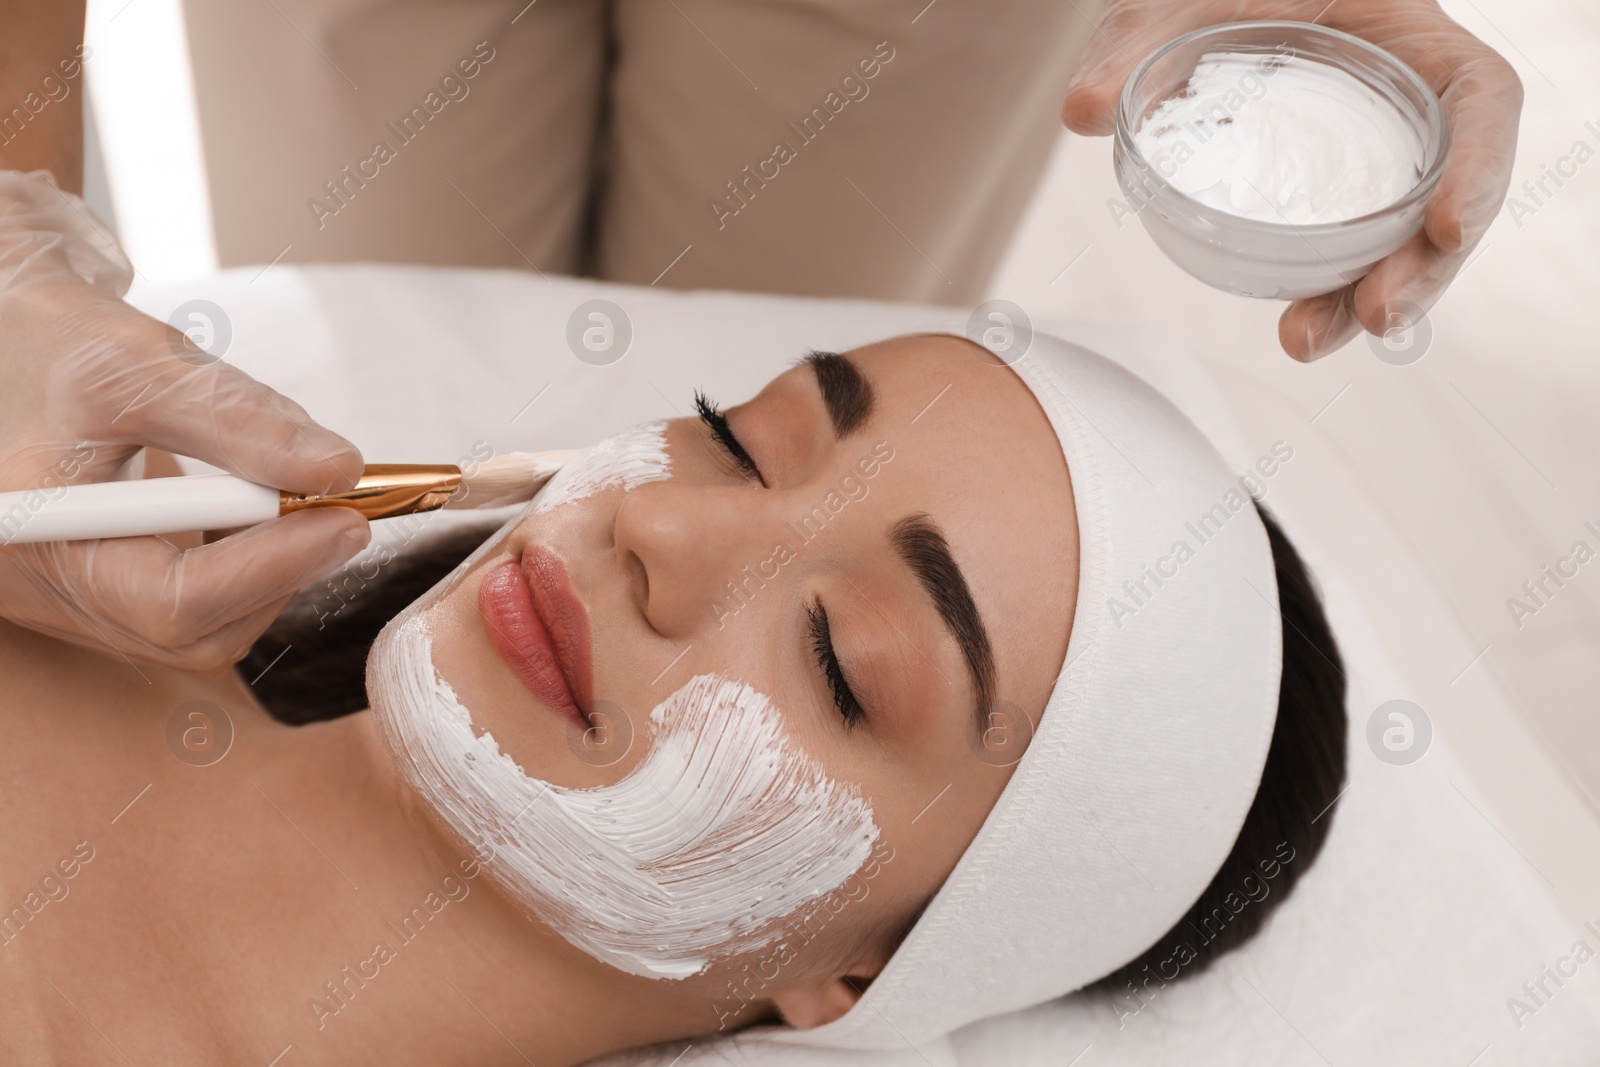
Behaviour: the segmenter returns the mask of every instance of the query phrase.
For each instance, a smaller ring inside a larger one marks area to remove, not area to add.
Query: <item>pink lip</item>
[[[528,546],[519,562],[509,561],[489,572],[480,588],[479,605],[489,637],[504,661],[539,700],[586,731],[593,725],[585,709],[592,704],[591,643],[586,609],[571,589],[563,563],[553,552],[539,546]]]

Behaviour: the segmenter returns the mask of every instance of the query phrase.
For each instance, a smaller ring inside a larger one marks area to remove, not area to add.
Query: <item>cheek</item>
[[[388,627],[373,650],[370,687],[380,727],[407,778],[456,836],[471,844],[485,843],[495,856],[486,868],[514,897],[575,946],[624,971],[648,977],[681,979],[700,973],[718,958],[761,950],[784,934],[787,917],[844,886],[871,858],[879,836],[870,805],[852,788],[831,779],[784,735],[782,715],[769,699],[747,686],[713,675],[698,675],[656,707],[649,716],[649,748],[637,765],[613,785],[577,790],[530,778],[488,733],[477,733],[471,715],[434,668],[426,620],[418,617]]]
[[[539,493],[532,504],[532,513],[538,514],[584,499],[602,490],[618,487],[627,490],[650,481],[662,480],[670,476],[671,464],[667,451],[666,422],[657,422],[632,427],[600,442],[561,469]]]
[[[635,718],[613,703],[608,714],[596,714],[605,725],[588,737],[563,716],[550,716],[509,671],[483,669],[484,661],[497,655],[487,641],[477,599],[487,572],[515,557],[519,547],[530,543],[582,545],[613,508],[609,501],[588,499],[604,492],[626,491],[671,476],[665,423],[648,423],[626,429],[579,454],[557,472],[531,502],[450,575],[412,604],[408,613],[425,617],[432,644],[432,660],[445,681],[472,707],[475,726],[500,738],[505,751],[522,764],[569,786],[598,786],[614,781],[640,759],[631,734]],[[598,648],[606,646],[604,631],[592,635]]]
[[[873,942],[903,924],[921,904],[929,889],[913,864],[881,838],[873,846],[865,863],[832,893],[806,903],[785,919],[783,937],[755,952],[721,962],[707,976],[714,1011],[720,1020],[735,1019],[747,1003],[770,994],[774,987],[830,978],[863,964],[884,963],[897,945]]]

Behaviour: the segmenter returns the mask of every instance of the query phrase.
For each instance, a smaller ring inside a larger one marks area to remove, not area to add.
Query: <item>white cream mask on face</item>
[[[665,479],[670,474],[670,462],[666,451],[665,422],[637,425],[602,441],[562,468],[537,495],[532,504],[532,513],[541,513],[567,503],[583,499],[602,489],[618,485],[627,491],[646,482]]]
[[[461,839],[493,847],[490,870],[520,901],[575,946],[623,971],[652,978],[687,978],[704,970],[713,960],[764,946],[782,934],[778,921],[844,884],[866,861],[878,836],[870,805],[853,790],[834,781],[785,739],[780,715],[768,698],[747,686],[710,674],[697,676],[651,711],[652,742],[645,759],[613,786],[567,789],[528,776],[489,734],[475,735],[470,714],[434,668],[425,618],[417,616],[386,628],[373,648],[368,683],[381,727],[409,782]]]
[[[446,579],[389,624],[374,645],[368,668],[368,692],[381,731],[407,780],[458,838],[494,850],[488,869],[522,903],[569,942],[612,966],[643,977],[681,979],[697,974],[716,959],[761,948],[782,936],[780,920],[844,884],[866,861],[879,834],[869,805],[853,788],[835,782],[784,736],[781,715],[768,698],[747,686],[711,674],[695,677],[650,712],[651,746],[642,762],[614,785],[591,789],[568,789],[528,776],[488,733],[477,734],[469,711],[434,666],[425,612],[502,538],[498,534]],[[625,489],[669,476],[663,423],[640,426],[606,440],[561,470],[517,521],[619,484]]]
[[[484,557],[499,546],[507,534],[533,514],[539,514],[617,486],[627,491],[647,482],[664,480],[670,476],[671,466],[666,443],[666,422],[657,422],[635,425],[595,444],[561,467],[531,499],[450,573],[408,608],[406,615],[426,609],[444,598]],[[439,512],[434,515],[466,521],[469,513]]]

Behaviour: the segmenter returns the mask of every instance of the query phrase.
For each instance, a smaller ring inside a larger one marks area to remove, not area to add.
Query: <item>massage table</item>
[[[1535,1004],[1524,990],[1582,942],[1600,952],[1600,825],[1548,752],[1518,724],[1519,710],[1468,670],[1449,691],[1424,670],[1422,649],[1462,641],[1459,620],[1441,594],[1408,570],[1409,548],[1325,431],[1280,394],[1210,372],[1180,342],[1113,322],[1041,318],[1034,326],[1095,349],[1144,377],[1190,415],[1241,473],[1282,439],[1296,452],[1268,482],[1266,500],[1318,579],[1349,672],[1349,779],[1322,856],[1254,940],[1204,972],[1172,983],[1140,1005],[1076,996],[968,1026],[926,1046],[884,1053],[813,1050],[775,1043],[763,1031],[634,1051],[605,1061],[608,1067],[738,1064],[784,1067],[1047,1065],[1066,1067],[1185,1065],[1575,1065],[1600,1063],[1600,962],[1589,960]],[[303,404],[315,418],[357,442],[370,462],[452,462],[485,441],[497,451],[581,447],[637,421],[687,415],[695,386],[727,404],[740,402],[809,349],[842,349],[916,328],[962,329],[965,311],[866,302],[638,288],[519,272],[384,266],[290,267],[230,271],[196,282],[137,287],[130,299],[152,315],[185,326],[226,320],[226,359]],[[1367,739],[1372,712],[1394,698],[1428,707],[1434,734],[1422,758],[1401,766],[1380,759]],[[591,301],[608,301],[632,326],[627,351],[579,359],[567,337],[574,314]],[[1560,848],[1531,845],[1502,813],[1533,796]],[[1412,637],[1393,639],[1397,599],[1401,598]]]

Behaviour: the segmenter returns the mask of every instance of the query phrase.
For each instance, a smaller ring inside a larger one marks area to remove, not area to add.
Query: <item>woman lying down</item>
[[[325,627],[287,615],[238,673],[203,681],[6,629],[0,646],[7,742],[0,749],[5,867],[0,934],[0,1059],[7,1063],[572,1064],[628,1048],[770,1024],[774,1040],[858,1048],[906,1048],[978,1019],[1081,991],[1128,1015],[1252,936],[1318,855],[1344,775],[1343,681],[1337,652],[1301,560],[1195,427],[1147,386],[1099,356],[1046,337],[1010,366],[957,336],[918,335],[804,360],[739,407],[632,429],[588,451],[474,552],[442,540],[395,563]],[[340,692],[365,661],[368,715]],[[185,731],[213,731],[200,759]]]

